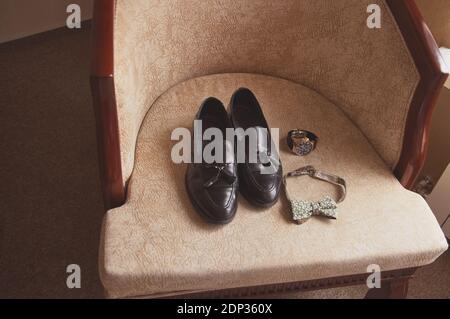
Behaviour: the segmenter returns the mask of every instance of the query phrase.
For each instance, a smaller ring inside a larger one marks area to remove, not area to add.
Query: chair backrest
[[[428,122],[428,113],[443,76],[433,38],[420,23],[421,18],[413,1],[405,0],[282,0],[278,1],[260,0],[169,0],[165,1],[149,0],[98,0],[96,11],[103,5],[103,13],[95,13],[94,29],[113,28],[114,37],[107,35],[106,47],[114,47],[110,71],[100,75],[114,77],[114,83],[107,86],[116,94],[118,145],[111,146],[115,150],[120,149],[119,163],[112,171],[121,170],[122,184],[127,181],[133,169],[136,138],[144,116],[158,96],[175,84],[191,78],[209,74],[237,72],[258,73],[284,78],[310,87],[338,105],[366,136],[389,167],[396,171],[405,186],[410,186],[416,172],[405,178],[404,173],[411,168],[410,158],[424,162],[419,157],[426,132],[419,128],[409,128],[409,120],[421,126]],[[372,29],[367,26],[368,7],[375,3],[381,10],[381,29]],[[113,18],[101,23],[106,7],[115,5]],[[94,40],[105,41],[105,34],[94,30]],[[414,143],[413,150],[405,150],[405,138]],[[99,53],[94,56],[94,64],[105,53]],[[417,170],[422,163],[415,163],[413,169]]]

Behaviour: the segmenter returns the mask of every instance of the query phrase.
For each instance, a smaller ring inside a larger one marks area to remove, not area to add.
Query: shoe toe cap
[[[254,185],[250,185],[250,188],[253,188],[252,196],[256,202],[264,206],[270,206],[276,203],[278,199],[280,191],[281,184],[281,180],[280,176],[276,175],[264,175],[258,174],[253,176],[252,180],[253,180]]]
[[[234,217],[237,207],[236,193],[233,187],[225,189],[221,188],[217,189],[212,188],[207,191],[207,196],[209,199],[206,204],[206,208],[211,218],[218,221],[230,221]]]

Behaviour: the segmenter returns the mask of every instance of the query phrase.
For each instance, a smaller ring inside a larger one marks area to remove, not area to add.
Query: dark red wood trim
[[[113,35],[115,7],[115,0],[95,0],[94,5],[94,14],[92,26],[93,29],[92,34],[93,40],[92,51],[91,78],[91,85],[96,122],[100,176],[105,207],[107,209],[115,208],[122,205],[125,201],[125,190],[123,181],[121,163],[120,140],[116,100],[115,95],[114,76]]]
[[[114,73],[114,28],[115,6],[115,0],[94,0],[94,7],[92,27],[92,34],[93,40],[91,68],[91,76],[104,77],[113,77]]]
[[[163,298],[189,299],[206,298],[230,298],[255,297],[266,295],[326,289],[360,285],[366,285],[369,274],[361,274],[305,281],[257,286],[209,291],[181,294]],[[401,270],[386,271],[381,273],[381,289],[371,289],[365,297],[369,299],[388,298],[406,298],[408,280],[411,279],[418,268],[399,269]]]
[[[420,74],[420,81],[413,97],[412,103],[408,114],[402,150],[400,158],[395,170],[395,174],[405,188],[412,189],[425,163],[428,146],[429,133],[432,115],[440,92],[447,78],[448,74],[445,64],[440,54],[438,46],[434,38],[426,24],[414,0],[387,0],[387,3],[399,27],[408,48],[415,62],[417,68]]]
[[[365,297],[367,299],[406,299],[407,297],[409,286],[409,278],[399,278],[401,279],[389,280],[391,281],[382,282],[381,288],[377,289],[370,289],[367,293]]]
[[[91,77],[91,84],[95,115],[96,119],[99,165],[101,183],[102,187],[105,208],[109,209],[121,206],[125,200],[125,191],[122,176],[119,135],[118,130],[118,121],[115,96],[114,91],[114,81],[112,77]]]

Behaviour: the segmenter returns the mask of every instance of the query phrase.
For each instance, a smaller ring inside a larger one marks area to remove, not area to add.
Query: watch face
[[[312,152],[312,151],[314,147],[313,143],[308,139],[303,139],[302,141],[295,143],[294,148],[293,146],[293,151],[297,154],[301,156],[304,156]]]
[[[288,146],[296,155],[301,156],[305,156],[312,152],[316,146],[317,136],[311,132],[298,130],[295,130],[288,133]]]

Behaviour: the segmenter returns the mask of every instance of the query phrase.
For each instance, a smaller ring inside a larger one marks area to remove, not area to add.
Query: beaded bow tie
[[[337,219],[337,203],[331,198],[328,196],[317,202],[311,202],[303,200],[292,200],[291,203],[294,222],[303,223],[313,216],[323,216],[332,219]]]
[[[283,181],[287,198],[290,202],[293,216],[293,220],[299,224],[303,223],[313,216],[323,216],[332,219],[337,219],[337,204],[343,201],[346,195],[346,184],[345,180],[335,175],[319,171],[311,166],[307,166],[291,172],[283,177]],[[287,179],[290,177],[296,177],[299,176],[307,176],[333,184],[340,187],[341,195],[337,202],[328,196],[317,202],[293,199],[290,195],[287,185]]]

